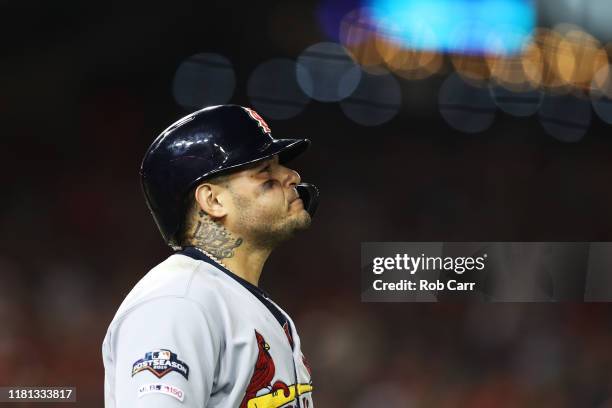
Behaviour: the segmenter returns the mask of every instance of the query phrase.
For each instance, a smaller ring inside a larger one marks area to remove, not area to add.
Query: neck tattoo
[[[214,258],[219,260],[225,258],[229,258],[234,256],[234,250],[243,243],[243,239],[234,237],[225,227],[212,220],[205,212],[200,210],[198,214],[199,218],[189,233],[190,237],[189,241],[192,246],[200,248],[211,254]]]

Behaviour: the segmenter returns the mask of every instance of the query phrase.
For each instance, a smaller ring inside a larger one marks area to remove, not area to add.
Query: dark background
[[[300,115],[288,121],[269,121],[275,137],[308,137],[314,142],[310,151],[293,163],[304,181],[316,183],[322,192],[319,211],[311,229],[277,250],[267,264],[260,284],[296,321],[313,373],[315,403],[322,407],[540,407],[612,407],[612,308],[607,304],[361,304],[360,299],[360,243],[366,241],[608,241],[612,239],[610,128],[595,117],[584,140],[566,145],[545,134],[536,118],[518,119],[499,113],[492,128],[469,136],[453,130],[441,119],[436,102],[444,73],[425,81],[402,82],[403,107],[393,120],[375,128],[352,123],[335,103],[311,102]],[[296,58],[305,47],[326,39],[314,20],[314,3],[287,4],[280,2],[120,2],[32,1],[0,4],[0,108],[2,123],[0,226],[0,385],[77,385],[79,407],[103,407],[102,338],[122,298],[147,271],[170,254],[147,211],[139,183],[139,162],[154,136],[188,111],[177,105],[172,94],[172,79],[180,62],[198,52],[218,52],[233,62],[237,81],[232,103],[250,105],[245,89],[248,76],[259,63],[274,57]]]

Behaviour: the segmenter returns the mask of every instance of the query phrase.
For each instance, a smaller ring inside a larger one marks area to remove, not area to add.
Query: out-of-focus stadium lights
[[[401,47],[394,39],[379,35],[376,42],[379,52],[388,68],[402,78],[413,80],[424,79],[440,71],[443,63],[443,55],[437,52]]]
[[[373,74],[383,74],[387,72],[385,68],[406,79],[423,79],[439,71],[442,65],[443,58],[441,53],[423,50],[413,47],[407,47],[398,36],[394,36],[393,31],[387,27],[383,28],[372,20],[372,10],[367,8],[360,8],[350,12],[341,20],[339,37],[342,43],[349,51],[354,60],[361,65],[364,70]]]
[[[540,107],[539,114],[540,123],[547,133],[559,140],[567,143],[578,142],[583,138],[589,127],[592,118],[590,103],[584,98],[579,98],[572,95],[554,95],[550,94],[545,96]]]
[[[611,66],[609,65],[599,70],[594,76],[591,90],[592,104],[593,107],[598,116],[605,122],[612,125],[612,75]]]
[[[548,26],[553,25],[559,22],[569,22],[583,27],[590,33],[605,42],[612,41],[612,25],[610,21],[612,13],[612,2],[609,0],[538,0],[538,7],[539,21]]]
[[[362,66],[364,70],[375,74],[384,72],[380,68],[384,61],[376,46],[376,41],[378,29],[371,18],[371,10],[364,8],[358,8],[348,13],[341,21],[339,37],[340,41],[350,52],[353,59]]]
[[[402,97],[397,77],[417,81],[454,68],[440,89],[439,100],[440,113],[450,126],[467,133],[480,132],[491,126],[498,108],[511,115],[524,117],[539,113],[540,122],[546,131],[561,141],[574,142],[583,137],[591,121],[591,105],[602,120],[612,125],[612,71],[610,63],[612,43],[604,45],[574,21],[555,25],[552,29],[533,27],[535,16],[532,0],[322,0],[317,15],[321,28],[334,40],[307,46],[294,62],[288,60],[261,64],[249,79],[248,93],[254,105],[273,119],[287,119],[300,113],[311,98],[323,102],[339,102],[344,113],[355,122],[370,126],[382,124],[394,117],[400,109]],[[187,107],[223,102],[231,97],[235,84],[233,69],[229,60],[215,54],[198,54],[186,60],[177,70],[173,90],[178,103]],[[451,64],[444,64],[445,57]]]
[[[441,115],[449,126],[465,133],[476,133],[481,132],[487,129],[491,126],[495,119],[496,107],[494,102],[488,89],[473,86],[472,84],[465,81],[456,73],[452,73],[445,80],[440,89],[438,102]]]
[[[565,34],[563,38],[558,45],[557,60],[557,67],[560,79],[572,86],[585,90],[589,88],[596,72],[608,66],[608,60],[606,52],[595,38],[585,32],[578,30],[572,30]]]
[[[490,55],[486,56],[486,61],[490,71],[492,82],[511,91],[519,92],[523,92],[538,88],[542,80],[543,60],[541,51],[539,47],[532,43],[528,43],[524,47],[521,53],[513,56],[506,56]]]
[[[322,42],[310,46],[301,53],[297,61],[296,74],[297,82],[304,93],[313,99],[323,102],[337,102],[351,95],[357,87],[361,79],[361,68],[353,61],[345,48],[339,44],[331,42]]]
[[[311,100],[301,89],[297,82],[296,74],[297,70],[297,63],[291,59],[283,58],[275,58],[261,63],[251,74],[247,83],[247,94],[254,108],[256,109],[267,118],[278,120],[284,120],[292,118],[298,115]],[[270,78],[274,78],[271,82]]]
[[[443,65],[443,51],[447,54],[452,65],[461,77],[476,86],[487,86],[489,82],[515,92],[525,92],[541,89],[560,95],[576,89],[587,91],[591,88],[595,73],[607,66],[608,53],[595,38],[573,24],[559,24],[553,29],[537,28],[532,31],[535,15],[533,2],[525,0],[472,0],[468,1],[432,0],[370,0],[361,2],[369,7],[359,7],[344,15],[339,25],[339,38],[354,60],[368,73],[381,74],[385,67],[400,77],[408,79],[423,79],[439,71]],[[440,28],[443,21],[447,26]]]
[[[557,59],[558,45],[562,39],[562,35],[557,32],[556,31],[544,28],[539,28],[534,31],[532,38],[532,43],[540,49],[542,58],[541,85],[544,88],[549,91],[561,91],[566,90],[566,83],[560,79],[557,70]]]
[[[606,97],[602,97],[593,100],[593,107],[598,116],[605,122],[612,125],[612,100]]]
[[[481,55],[459,54],[452,54],[450,57],[452,63],[456,71],[466,80],[474,85],[478,86],[485,85],[487,80],[490,78],[490,70],[486,62],[485,57]]]
[[[612,54],[612,42],[608,43],[603,47],[606,51],[609,56],[611,56]]]
[[[540,107],[543,97],[543,93],[538,89],[519,91],[509,89],[491,84],[490,89],[493,99],[498,108],[510,115],[520,117],[527,117],[536,113]]]
[[[608,64],[601,68],[595,73],[591,86],[591,94],[595,97],[599,97],[603,96],[612,99],[612,67]]]
[[[355,122],[365,126],[374,126],[382,124],[392,119],[399,111],[401,104],[401,92],[397,79],[386,71],[376,74],[364,73],[358,87],[352,95],[342,100],[340,104],[342,111]]]
[[[364,3],[373,10],[373,19],[386,27],[393,27],[395,32],[399,32],[401,41],[408,47],[429,50],[466,54],[481,54],[500,51],[500,44],[505,54],[520,52],[523,47],[526,38],[535,26],[535,7],[533,1],[528,0],[370,0]],[[424,30],[436,34],[423,36]]]

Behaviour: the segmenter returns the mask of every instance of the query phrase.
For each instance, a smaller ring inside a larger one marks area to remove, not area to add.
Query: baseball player
[[[175,252],[145,275],[126,297],[109,326],[102,348],[105,371],[105,408],[209,407],[242,408],[287,407],[313,407],[310,367],[301,351],[301,343],[293,321],[258,285],[264,263],[276,245],[309,226],[318,201],[318,191],[313,185],[300,183],[300,176],[285,164],[307,149],[310,143],[308,139],[274,139],[266,122],[252,109],[235,105],[222,105],[202,109],[179,120],[164,131],[151,145],[145,155],[141,170],[142,184],[147,204],[163,237]]]

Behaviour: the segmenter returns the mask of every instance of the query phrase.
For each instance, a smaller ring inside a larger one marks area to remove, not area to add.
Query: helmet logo
[[[250,108],[244,107],[245,111],[247,111],[247,112],[251,118],[258,122],[259,127],[267,134],[269,135],[271,134],[271,130],[270,128],[264,120],[257,112]]]

